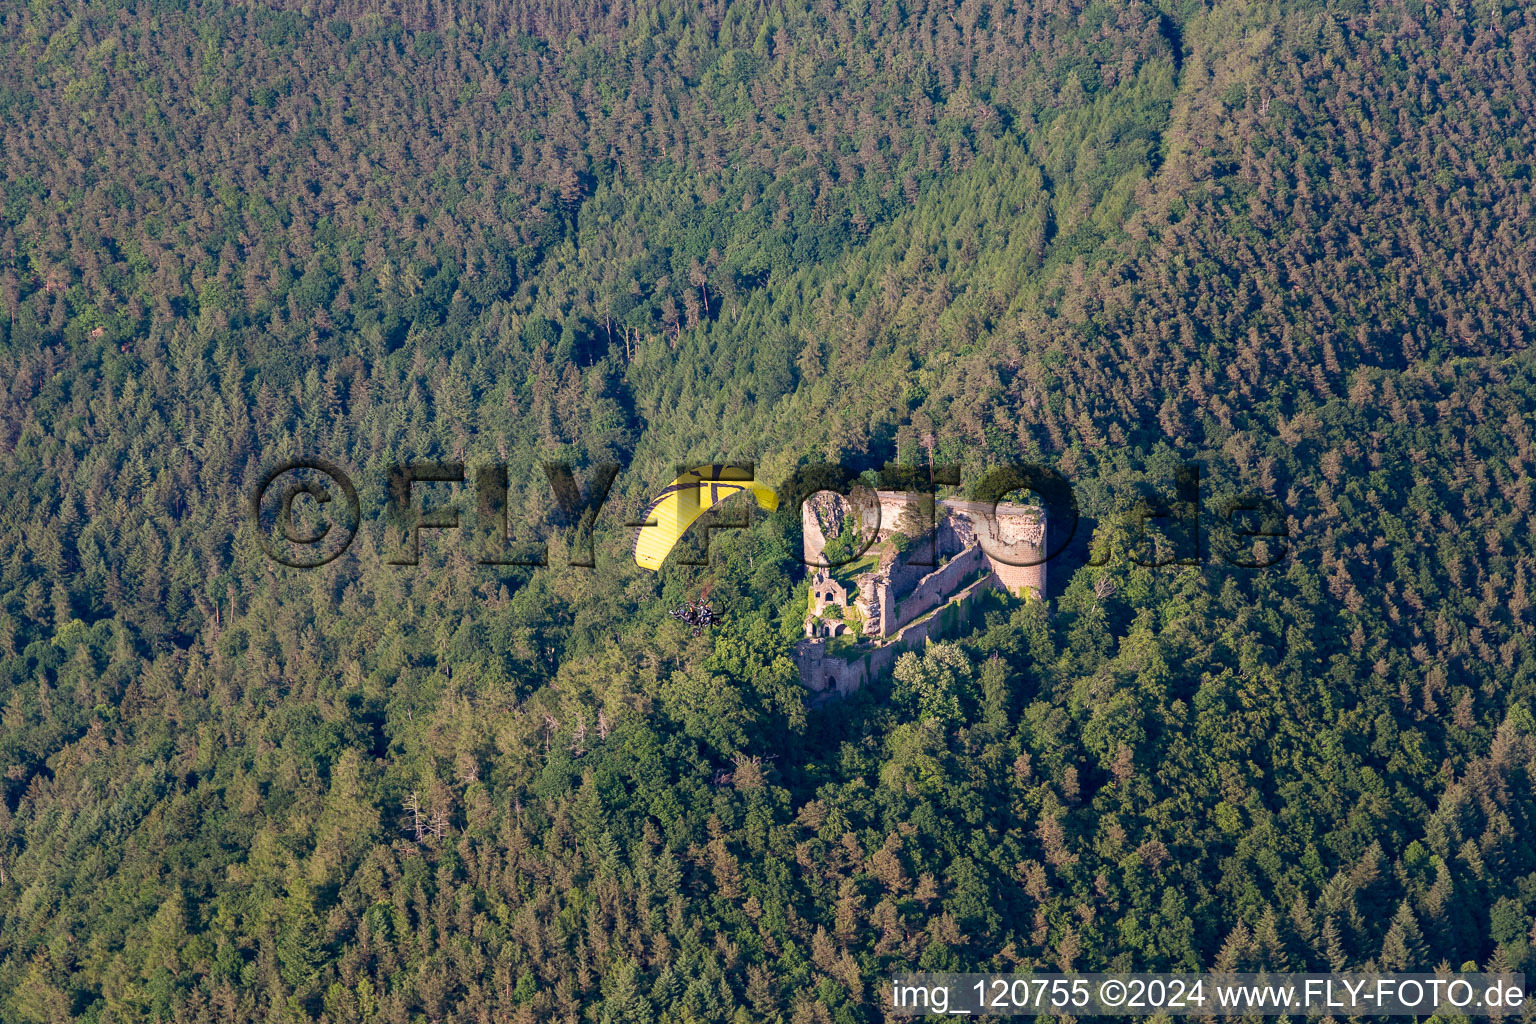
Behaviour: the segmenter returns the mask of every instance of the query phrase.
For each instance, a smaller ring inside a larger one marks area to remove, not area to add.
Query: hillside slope
[[[0,971],[0,1019],[23,1021],[878,1021],[878,982],[896,969],[1525,968],[1536,940],[1536,649],[1533,645],[1533,35],[1531,15],[1502,3],[798,3],[314,3],[303,6],[101,2],[0,10],[0,187]],[[903,661],[887,685],[808,713],[789,655],[805,610],[792,511],[713,540],[714,564],[643,573],[627,559],[628,519],[683,461],[753,460],[771,482],[816,459],[921,464],[930,454],[971,481],[1009,460],[1045,462],[1073,482],[1084,520],[1051,602],[994,602],[975,632]],[[386,474],[410,459],[509,464],[512,533],[553,539],[551,567],[484,567],[452,532],[428,534],[420,567],[386,564]],[[364,511],[358,542],[324,569],[288,570],[266,558],[245,521],[249,493],[267,469],[298,454],[323,455],[354,473]],[[622,466],[597,530],[597,568],[569,567],[543,460]],[[1202,563],[1148,567],[1137,502],[1170,499],[1183,462],[1202,466]],[[1222,502],[1249,490],[1270,499],[1291,533],[1279,565],[1236,569]],[[724,622],[699,639],[667,613],[707,583]]]

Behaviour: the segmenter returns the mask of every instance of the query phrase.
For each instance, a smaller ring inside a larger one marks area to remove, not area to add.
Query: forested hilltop
[[[0,979],[0,1020],[113,1022],[877,1022],[880,979],[900,969],[1098,970],[1536,968],[1536,578],[1536,261],[1536,20],[1518,3],[987,0],[317,1],[302,5],[38,0],[0,7]],[[680,464],[752,460],[770,484],[815,460],[922,465],[931,457],[973,481],[1005,462],[1043,462],[1073,481],[1096,564],[1063,559],[1049,601],[993,601],[975,630],[903,661],[890,681],[840,703],[808,709],[790,655],[806,608],[793,509],[714,537],[712,565],[637,569],[624,525]],[[427,532],[420,566],[387,565],[382,520],[389,467],[414,460],[509,464],[513,533],[552,539],[549,567],[483,567],[454,532]],[[1289,554],[1270,569],[1136,564],[1136,502],[1170,494],[1183,462],[1201,464],[1208,547],[1218,547],[1223,496],[1267,494],[1288,517]],[[248,496],[267,469],[301,454],[331,459],[356,474],[365,524],[347,554],[318,570],[285,569],[264,555],[247,521]],[[544,461],[622,465],[597,531],[597,568],[568,567]],[[723,621],[698,637],[667,613],[708,586]]]

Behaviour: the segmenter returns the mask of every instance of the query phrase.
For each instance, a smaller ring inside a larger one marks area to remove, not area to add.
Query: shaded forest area
[[[862,1022],[879,1020],[877,982],[896,969],[1529,969],[1536,935],[1536,652],[1533,641],[1533,17],[1508,3],[860,1],[261,3],[37,2],[0,8],[0,657],[0,1018],[22,1022]],[[976,631],[902,660],[889,682],[808,712],[790,655],[805,609],[791,512],[715,540],[712,566],[636,570],[623,523],[681,462],[754,461],[771,482],[812,460],[922,463],[931,454],[972,480],[1006,461],[1042,461],[1073,480],[1102,564],[1075,567],[1051,602],[994,602]],[[487,569],[448,533],[429,537],[420,567],[386,566],[380,522],[324,569],[288,570],[266,559],[243,521],[249,489],[269,466],[314,453],[354,468],[366,509],[382,508],[387,467],[414,459],[509,464],[514,535],[562,542],[540,461],[624,465],[597,532],[598,568]],[[1271,570],[1135,565],[1136,502],[1171,490],[1183,461],[1202,464],[1213,539],[1219,498],[1255,490],[1286,510],[1290,556]],[[707,584],[723,622],[698,639],[666,612]]]

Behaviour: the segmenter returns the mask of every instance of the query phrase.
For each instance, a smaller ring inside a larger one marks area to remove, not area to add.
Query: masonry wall
[[[935,564],[921,564],[930,560],[940,561],[963,550],[962,539],[947,522],[941,521],[935,542],[931,544],[927,538],[917,538],[905,552],[894,560],[885,570],[889,583],[889,589],[899,598],[919,585],[920,581],[935,570]],[[914,563],[911,559],[921,560]]]
[[[886,570],[886,576],[889,582],[888,589],[895,595],[899,595],[913,588],[925,575],[933,570],[933,566],[911,564],[905,559],[916,554],[920,557],[926,557],[926,553],[918,553],[914,547],[895,559]]]
[[[906,648],[896,644],[872,648],[859,659],[849,661],[825,654],[825,640],[804,640],[796,647],[795,658],[803,685],[817,693],[834,693],[839,696],[846,696],[867,682],[890,670],[898,652]]]
[[[816,639],[803,641],[796,646],[794,655],[803,685],[815,693],[847,696],[865,684],[890,672],[900,654],[910,650],[920,650],[926,641],[939,639],[969,621],[973,601],[995,584],[995,578],[989,575],[974,582],[953,597],[946,608],[926,620],[906,626],[892,642],[871,649],[854,661],[826,655],[826,640]]]
[[[899,620],[887,626],[887,632],[893,633],[908,623],[941,604],[954,594],[964,579],[987,565],[987,559],[978,547],[972,547],[957,555],[944,565],[922,577],[908,595],[898,597],[896,611]]]
[[[901,645],[906,649],[917,649],[924,641],[941,639],[969,621],[973,601],[995,586],[996,580],[990,575],[979,579],[946,600],[945,605],[938,613],[920,622],[916,622],[904,627],[900,634]]]
[[[919,494],[893,491],[877,491],[880,505],[880,523],[879,538],[884,539],[896,532],[896,525],[904,509],[918,499]]]
[[[1046,592],[1046,565],[1043,561],[1035,565],[1015,565],[1008,562],[1031,562],[1042,558],[1046,547],[1047,525],[1029,508],[1007,503],[1000,503],[989,521],[978,516],[977,525],[978,537],[1000,585],[1011,594],[1022,597],[1026,591],[1042,598]]]
[[[1046,592],[1046,564],[1031,566],[1014,566],[1006,565],[993,559],[988,559],[1000,585],[1013,596],[1022,596],[1027,592],[1032,592],[1035,597],[1043,597]]]
[[[802,558],[808,564],[815,564],[822,561],[821,556],[827,542],[813,509],[814,498],[804,503],[801,508],[802,522]]]
[[[802,506],[802,555],[808,564],[821,561],[827,539],[816,510],[826,515],[835,532],[840,526],[843,516],[853,513],[843,497],[824,492],[811,496]],[[982,507],[979,503],[947,499],[937,502],[938,533],[937,544],[940,555],[960,550],[969,543],[969,525],[961,524],[967,535],[961,538],[947,520],[947,512],[958,509],[966,522],[975,517]],[[1028,537],[1031,530],[1039,530],[1039,525],[1031,512],[1027,517],[1023,507],[1001,502],[997,507],[992,530],[1004,543],[1012,543]],[[921,494],[883,490],[877,492],[880,508],[879,540],[887,539],[896,532],[895,526],[905,508],[919,500]],[[914,549],[923,543],[919,540]]]

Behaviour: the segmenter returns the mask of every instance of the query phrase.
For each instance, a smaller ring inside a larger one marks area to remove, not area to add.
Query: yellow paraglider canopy
[[[635,536],[634,555],[637,565],[656,572],[679,539],[705,511],[743,491],[750,491],[761,508],[771,511],[778,507],[777,494],[770,488],[755,481],[751,469],[736,466],[710,465],[682,471],[674,482],[658,494],[647,507]]]

